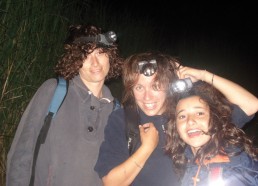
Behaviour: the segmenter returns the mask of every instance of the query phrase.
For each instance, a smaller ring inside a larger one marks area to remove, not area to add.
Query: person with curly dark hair
[[[123,108],[117,110],[111,113],[105,129],[105,138],[100,148],[99,156],[95,168],[99,175],[102,179],[105,186],[178,186],[179,184],[171,158],[165,154],[166,134],[167,123],[169,118],[170,98],[170,86],[176,80],[189,77],[194,81],[205,81],[222,90],[223,93],[232,104],[233,109],[232,118],[238,126],[242,126],[253,118],[254,114],[258,109],[258,101],[256,97],[242,87],[233,82],[207,71],[186,67],[180,65],[180,59],[163,53],[153,51],[141,53],[131,55],[125,60],[123,68],[123,76],[124,92],[122,100]]]
[[[195,83],[188,92],[176,93],[171,97],[170,108],[170,121],[168,122],[166,151],[173,161],[176,169],[182,179],[182,186],[206,186],[217,185],[230,186],[234,185],[239,186],[253,186],[258,185],[258,149],[254,145],[251,138],[247,136],[243,130],[237,127],[231,120],[232,110],[232,104],[226,99],[224,95],[211,85],[204,82],[200,81]]]
[[[93,168],[97,160],[100,145],[104,138],[104,128],[106,125],[108,117],[113,110],[113,105],[114,98],[109,89],[104,83],[108,80],[119,77],[121,73],[122,58],[118,55],[118,48],[116,42],[116,36],[114,32],[103,32],[102,29],[92,25],[73,25],[69,27],[68,37],[64,44],[64,52],[60,58],[55,68],[56,74],[64,78],[68,83],[68,88],[66,96],[60,108],[52,122],[46,137],[45,143],[41,145],[36,163],[35,172],[35,178],[33,182],[35,186],[69,186],[74,185],[99,186],[103,184]],[[47,111],[57,85],[57,81],[54,77],[43,83],[36,92],[25,111],[18,126],[12,145],[8,154],[7,167],[7,185],[12,186],[26,186],[31,185],[31,170],[35,145],[40,130],[43,125]]]

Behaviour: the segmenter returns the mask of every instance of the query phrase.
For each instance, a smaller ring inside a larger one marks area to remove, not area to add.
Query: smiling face
[[[136,83],[133,88],[133,92],[135,99],[136,103],[145,114],[149,116],[160,115],[164,112],[164,104],[166,97],[166,91],[161,87],[154,81],[155,77],[155,75],[151,76],[146,76],[140,73],[138,81]]]
[[[104,83],[106,77],[109,71],[110,66],[109,62],[109,58],[107,54],[106,53],[102,53],[102,50],[100,49],[95,49],[92,53],[88,54],[86,59],[85,59],[83,63],[83,67],[79,70],[80,75],[82,79],[86,84],[91,83]]]
[[[177,130],[181,139],[186,143],[191,146],[191,148],[194,154],[198,151],[197,150],[209,141],[211,137],[210,136],[203,133],[204,132],[208,132],[210,116],[210,109],[208,105],[202,100],[201,100],[199,96],[191,96],[193,97],[188,97],[180,100],[177,105],[176,110],[176,122]]]

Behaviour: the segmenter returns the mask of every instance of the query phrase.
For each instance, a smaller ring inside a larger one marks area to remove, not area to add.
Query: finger
[[[177,74],[179,78],[179,79],[183,79],[184,77],[185,72],[186,68],[185,67],[181,67],[177,72]]]
[[[142,125],[145,129],[146,128],[150,127],[150,123],[146,123]]]
[[[180,64],[178,63],[177,63],[176,64],[176,68],[179,69],[184,67]]]
[[[198,80],[196,77],[190,74],[186,74],[185,73],[184,78],[190,78],[192,82],[197,82]]]

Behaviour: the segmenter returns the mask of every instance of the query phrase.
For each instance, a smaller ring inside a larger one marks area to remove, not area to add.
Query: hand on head
[[[180,66],[178,71],[177,74],[178,75],[180,79],[189,78],[193,81],[191,82],[196,82],[200,80],[203,80],[204,78],[205,72],[207,71],[203,70],[197,69],[189,67],[186,67]]]

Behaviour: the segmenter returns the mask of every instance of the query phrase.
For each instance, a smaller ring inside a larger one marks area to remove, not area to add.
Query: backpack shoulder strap
[[[52,118],[54,118],[54,117],[61,106],[66,96],[68,87],[68,81],[61,77],[58,77],[57,82],[57,86],[56,88],[50,104],[47,116],[45,117],[45,121],[43,126],[42,127],[39,135],[41,143],[42,144],[44,144],[46,138],[50,125]]]
[[[53,114],[52,118],[53,117],[55,116],[58,110],[63,102],[67,92],[68,85],[68,81],[67,81],[63,78],[62,77],[58,77],[58,80],[56,89],[53,97],[50,104],[49,108],[49,112],[53,113]]]
[[[140,138],[139,137],[139,127],[138,127],[140,123],[140,119],[139,112],[135,109],[127,107],[124,107],[125,115],[126,126],[125,128],[126,136],[128,143],[128,148],[130,156],[134,151],[135,151],[137,143],[138,143]]]
[[[113,103],[114,103],[113,107],[113,111],[118,110],[116,109],[122,108],[122,106],[120,102],[117,98],[114,98]]]
[[[45,140],[47,136],[48,130],[49,130],[52,119],[56,114],[62,103],[67,93],[68,83],[69,82],[60,77],[58,79],[57,86],[50,104],[47,116],[45,118],[44,123],[39,133],[36,143],[33,156],[32,168],[29,186],[34,186],[35,172],[35,168],[38,155],[40,147],[40,145],[45,143]]]

